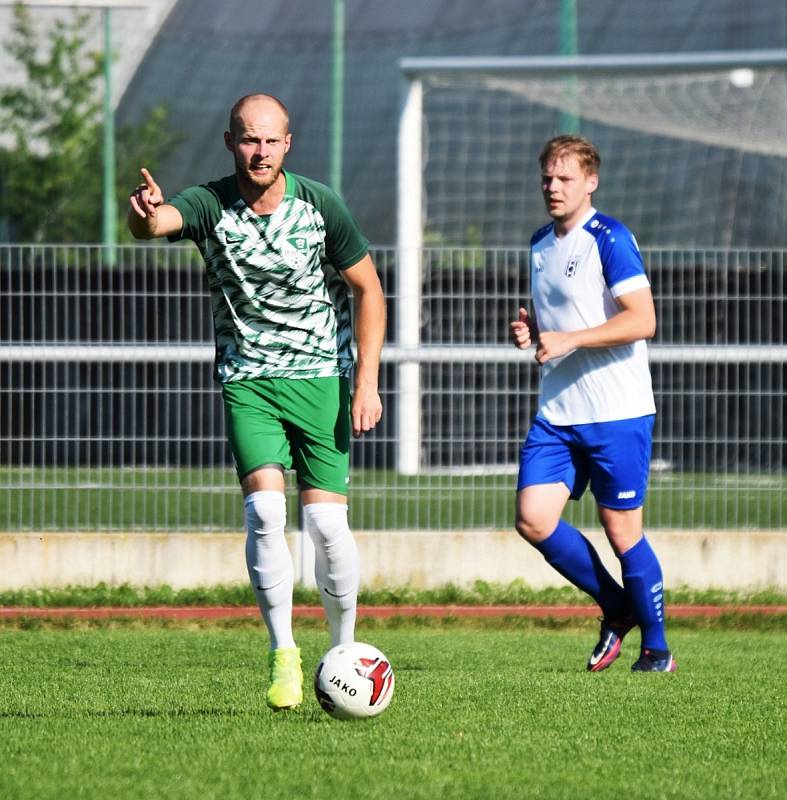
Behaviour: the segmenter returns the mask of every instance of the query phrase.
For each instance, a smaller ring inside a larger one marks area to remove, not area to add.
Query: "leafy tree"
[[[104,53],[90,51],[85,33],[90,20],[90,12],[74,12],[70,20],[56,20],[42,37],[36,29],[28,9],[19,2],[14,8],[13,23],[6,49],[20,66],[25,78],[19,85],[0,87],[0,128],[5,134],[0,146],[0,218],[4,218],[12,241],[40,243],[100,242],[102,218],[103,79]],[[129,239],[124,221],[128,190],[138,182],[138,164],[145,163],[153,170],[180,138],[169,129],[165,107],[157,106],[140,125],[120,128],[116,131],[116,152],[121,155],[116,166],[119,218],[118,231],[120,240]]]

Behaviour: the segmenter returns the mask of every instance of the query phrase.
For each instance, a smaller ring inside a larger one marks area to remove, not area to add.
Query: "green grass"
[[[73,607],[210,606],[253,606],[255,601],[248,583],[173,590],[170,586],[140,587],[127,584],[112,586],[102,583],[94,586],[74,586],[62,588],[25,589],[0,591],[0,607]],[[450,584],[428,589],[416,589],[406,586],[362,589],[358,600],[361,605],[514,605],[591,605],[594,601],[586,594],[571,586],[534,589],[519,579],[506,584],[492,583],[478,580],[466,588]],[[677,587],[666,591],[667,604],[712,605],[787,605],[787,594],[775,588],[746,591],[713,589],[699,590],[686,587]],[[319,590],[296,585],[294,592],[294,603],[306,605],[320,605]]]
[[[321,712],[309,691],[299,711],[274,714],[263,707],[265,639],[258,626],[84,626],[70,630],[2,628],[0,638],[0,797],[20,800],[203,798],[425,798],[546,798],[629,797],[666,798],[782,798],[787,780],[784,686],[787,681],[786,633],[675,630],[670,637],[680,665],[676,676],[632,675],[628,670],[637,642],[628,642],[623,658],[609,671],[595,676],[582,671],[596,629],[589,624],[561,631],[455,625],[445,627],[363,626],[358,634],[382,648],[392,660],[398,681],[392,706],[379,718],[361,723],[338,723]],[[328,644],[324,626],[298,626],[297,635],[309,673]]]
[[[141,468],[137,469],[39,468],[23,469],[4,467],[0,469],[0,530],[242,530],[242,508],[236,478],[230,468],[196,469]],[[506,529],[512,527],[515,475],[488,475],[426,474],[409,477],[385,470],[354,470],[349,494],[351,523],[355,529],[418,528],[482,528]],[[659,472],[652,474],[645,518],[649,528],[787,528],[787,474],[719,474]],[[570,503],[566,519],[577,525],[597,525],[595,509],[589,492],[580,503]],[[293,481],[290,475],[288,517],[295,526],[297,513]]]

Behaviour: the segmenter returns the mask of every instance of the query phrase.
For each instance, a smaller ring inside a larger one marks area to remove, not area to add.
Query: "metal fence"
[[[113,267],[104,266],[101,247],[0,246],[0,530],[25,531],[107,530],[239,530],[242,526],[240,496],[224,434],[220,397],[211,379],[213,350],[210,310],[201,261],[193,246],[138,245],[118,248]],[[530,353],[521,353],[507,343],[508,322],[529,296],[527,249],[423,249],[419,297],[397,297],[397,251],[379,247],[373,252],[389,302],[389,338],[384,350],[381,384],[385,413],[379,429],[352,446],[351,521],[356,529],[506,528],[512,525],[516,461],[537,400],[538,369]],[[659,328],[650,350],[658,414],[646,523],[650,528],[787,528],[785,280],[786,250],[684,250],[660,248],[643,252],[656,299]],[[397,342],[400,309],[416,306],[419,314],[419,344]],[[577,525],[596,525],[593,504],[588,497],[569,511]],[[417,394],[402,392],[404,367],[417,364]],[[417,430],[415,459],[402,469],[402,442],[411,444]],[[295,487],[291,477],[288,491],[291,528],[298,520]]]

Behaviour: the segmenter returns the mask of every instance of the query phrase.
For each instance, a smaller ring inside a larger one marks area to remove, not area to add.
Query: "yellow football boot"
[[[266,703],[272,710],[279,710],[293,708],[300,705],[303,699],[303,678],[299,648],[280,648],[269,652],[268,658],[271,672],[271,682],[266,694]]]

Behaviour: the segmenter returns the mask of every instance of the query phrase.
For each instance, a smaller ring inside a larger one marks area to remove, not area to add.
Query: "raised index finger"
[[[158,187],[151,174],[147,169],[143,167],[140,171],[148,187],[151,192]]]

